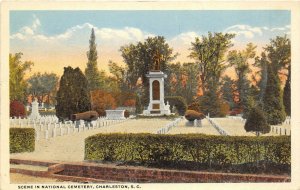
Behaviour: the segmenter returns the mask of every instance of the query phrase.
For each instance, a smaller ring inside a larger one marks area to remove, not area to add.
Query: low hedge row
[[[269,164],[290,166],[291,160],[291,150],[290,137],[283,136],[277,137],[244,137],[222,136],[211,136],[199,134],[158,135],[152,134],[122,134],[116,133],[114,134],[99,134],[85,138],[85,160],[102,161],[113,161],[147,163],[159,165],[166,163],[170,163],[174,164],[183,162],[188,163],[203,164],[208,167],[215,166],[225,167],[225,166],[238,164],[243,165],[251,163],[259,163],[263,162]]]
[[[31,152],[34,151],[35,147],[35,130],[32,128],[10,128],[9,133],[10,136],[9,137],[10,153]]]

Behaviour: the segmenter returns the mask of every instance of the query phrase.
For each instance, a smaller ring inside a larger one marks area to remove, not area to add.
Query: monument
[[[32,102],[31,113],[29,117],[31,119],[39,119],[41,117],[39,113],[38,107],[39,103],[38,104],[37,99],[36,99]]]
[[[143,111],[143,115],[150,115],[148,116],[155,115],[170,115],[171,113],[169,103],[165,104],[164,99],[164,79],[168,76],[161,71],[160,70],[160,66],[161,56],[158,51],[157,51],[155,55],[154,56],[154,64],[152,68],[146,76],[147,77],[149,78],[149,104],[146,110]]]

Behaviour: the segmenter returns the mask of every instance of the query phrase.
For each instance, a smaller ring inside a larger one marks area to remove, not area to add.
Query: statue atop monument
[[[162,59],[162,55],[160,54],[158,50],[157,50],[154,55],[153,57],[154,63],[152,67],[152,70],[155,71],[160,71],[160,63]]]

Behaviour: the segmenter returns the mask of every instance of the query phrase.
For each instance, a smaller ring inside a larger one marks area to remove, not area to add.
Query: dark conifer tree
[[[244,127],[247,132],[251,132],[251,131],[256,133],[256,136],[259,136],[261,132],[262,133],[269,133],[270,131],[270,127],[268,124],[263,112],[260,108],[256,107],[254,107],[250,110],[248,118]]]
[[[272,125],[276,125],[282,123],[285,119],[286,115],[284,109],[282,94],[280,87],[280,83],[278,75],[274,71],[274,69],[270,63],[267,67],[268,74],[266,90],[263,101],[264,104],[263,109],[266,115],[267,120],[268,124]]]
[[[74,69],[71,67],[65,67],[64,69],[64,73],[60,80],[59,90],[58,90],[56,99],[57,103],[56,108],[56,113],[57,117],[61,120],[70,119],[71,115],[77,113],[88,111],[90,110],[90,97],[89,92],[87,87],[87,83],[88,83],[86,78],[82,72],[78,67]]]
[[[92,30],[89,43],[90,43],[89,47],[89,51],[87,53],[88,62],[87,63],[87,67],[85,70],[85,75],[87,79],[88,83],[88,87],[90,91],[92,90],[99,89],[101,84],[101,80],[100,73],[97,67],[97,57],[98,59],[96,45],[95,41],[96,39],[94,31],[94,29],[92,29]]]
[[[291,66],[289,66],[288,71],[288,75],[284,89],[283,101],[285,108],[286,115],[291,116]]]

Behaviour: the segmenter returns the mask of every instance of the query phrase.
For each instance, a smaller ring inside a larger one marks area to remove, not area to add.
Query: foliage
[[[136,99],[135,103],[136,102],[135,106],[136,110],[135,108],[136,111],[136,114],[141,114],[143,110],[143,107],[141,101],[141,96],[140,98],[137,94]]]
[[[90,95],[87,86],[88,83],[87,80],[82,72],[78,67],[74,69],[73,68],[69,66],[64,68],[64,73],[61,78],[60,81],[59,89],[57,93],[56,102],[57,100],[56,111],[56,115],[60,120],[69,119],[70,119],[71,115],[74,114],[83,112],[91,110],[90,109]]]
[[[21,62],[21,58],[23,54],[21,53],[17,53],[13,55],[9,53],[9,91],[10,101],[16,100],[24,102],[26,101],[26,92],[27,84],[24,78],[26,73],[27,72],[31,70],[31,66],[33,65],[33,62],[29,61]]]
[[[226,77],[222,78],[222,83],[221,90],[222,96],[224,101],[228,103],[231,109],[235,107],[236,105],[234,99],[235,101],[236,91],[237,91],[236,88],[235,81],[230,78],[231,77],[225,76]]]
[[[205,115],[202,113],[196,112],[198,111],[191,110],[187,110],[185,113],[185,118],[190,121],[194,121],[195,119],[200,120],[205,118]]]
[[[132,99],[128,99],[124,101],[126,102],[123,103],[124,106],[129,107],[135,107],[136,101],[137,100]]]
[[[240,108],[236,108],[232,109],[229,113],[229,115],[234,116],[235,116],[242,113],[243,109],[242,111]]]
[[[38,98],[39,103],[40,102],[44,102],[44,96],[45,98],[46,96],[48,105],[50,104],[51,95],[55,95],[56,91],[56,88],[58,84],[58,76],[54,73],[46,73],[42,74],[38,72],[33,75],[27,80],[28,84],[27,92],[33,96],[33,98]]]
[[[286,115],[291,116],[291,66],[289,66],[288,71],[288,75],[284,89],[283,100],[284,105],[285,109]]]
[[[254,131],[252,132],[256,132],[256,135],[259,136],[261,132],[263,134],[271,132],[270,131],[270,126],[269,126],[262,110],[258,107],[253,107],[250,112],[244,127],[247,132]]]
[[[199,79],[198,64],[194,63],[184,63],[182,64],[178,62],[179,63],[173,64],[167,64],[166,74],[168,76],[165,83],[165,94],[169,95],[186,97],[185,98],[187,102],[187,103],[191,103],[195,98],[197,96]]]
[[[201,111],[206,115],[210,114],[210,117],[223,117],[227,114],[226,113],[222,113],[221,107],[222,101],[220,97],[219,98],[219,93],[217,89],[217,85],[215,84],[211,84],[209,90],[207,90],[204,94],[204,95],[199,98],[200,108],[201,106]]]
[[[268,124],[272,125],[276,125],[282,123],[285,119],[286,115],[284,109],[282,94],[280,87],[279,77],[278,77],[274,71],[272,66],[268,65],[268,76],[266,90],[265,95],[263,101],[264,102],[263,111],[265,112]]]
[[[179,96],[166,96],[164,101],[166,102],[164,103],[169,102],[170,107],[171,111],[174,106],[175,106],[178,111],[178,114],[182,116],[185,114],[187,107],[187,106],[186,102],[184,98]]]
[[[222,74],[225,70],[227,68],[225,59],[224,58],[225,54],[229,48],[233,46],[231,39],[236,35],[232,34],[214,33],[209,32],[207,36],[203,36],[200,38],[196,37],[195,42],[192,42],[191,52],[189,57],[195,60],[199,67],[201,85],[202,92],[209,90],[209,82],[218,82]]]
[[[230,111],[230,106],[227,102],[221,101],[220,106],[220,111],[222,115],[227,115]]]
[[[88,82],[88,89],[91,90],[99,89],[101,84],[101,78],[100,73],[97,67],[97,57],[98,59],[96,46],[95,39],[96,39],[95,36],[94,29],[92,28],[91,34],[89,42],[89,50],[87,53],[88,62],[87,63],[87,67],[85,70],[85,75]]]
[[[234,66],[237,77],[236,85],[238,94],[238,103],[241,108],[245,108],[250,95],[250,81],[248,78],[248,76],[251,72],[250,66],[250,62],[249,61],[255,57],[255,53],[256,45],[255,47],[252,43],[248,43],[246,49],[241,51],[233,50],[228,53],[228,61],[233,68]]]
[[[239,164],[252,163],[257,163],[260,161],[277,166],[284,166],[286,169],[291,163],[291,146],[290,137],[285,136],[275,137],[251,137],[245,136],[241,137],[235,136],[211,136],[199,134],[155,135],[157,134],[122,134],[116,133],[114,134],[99,134],[85,138],[85,160],[101,161],[128,162],[140,163],[144,165],[155,164],[162,166],[167,164],[172,165],[178,165],[182,163],[190,163],[194,166],[198,164],[201,164],[209,168],[222,168],[228,166],[234,166]],[[250,167],[247,171],[251,171]]]
[[[171,62],[177,56],[173,54],[173,49],[169,47],[169,46],[164,37],[160,36],[156,36],[154,37],[149,37],[143,42],[139,42],[136,44],[131,44],[123,46],[120,49],[123,59],[126,65],[125,70],[119,69],[119,73],[125,77],[124,79],[122,76],[122,81],[126,81],[127,87],[127,91],[132,92],[136,91],[137,86],[138,88],[138,83],[141,83],[143,89],[142,94],[141,102],[144,106],[148,104],[149,100],[149,81],[146,75],[154,66],[154,58],[157,51],[161,58],[160,63],[160,70],[164,72],[166,71],[167,63]]]
[[[15,100],[11,102],[10,105],[10,117],[20,117],[22,118],[26,117],[26,112],[24,104],[18,101]]]
[[[111,94],[104,91],[98,90],[93,90],[95,91],[91,91],[91,100],[92,110],[94,110],[98,112],[99,116],[105,116],[105,110],[111,109],[115,109],[116,107],[116,103],[115,99]]]
[[[255,60],[254,66],[258,67],[260,70],[259,69],[258,73],[254,73],[255,75],[259,75],[260,77],[260,79],[258,83],[259,89],[259,101],[262,105],[263,103],[263,99],[264,97],[267,84],[267,67],[269,63],[267,57],[266,53],[262,51],[260,59],[259,57],[254,58],[256,59]]]
[[[254,100],[253,96],[248,96],[248,98],[246,102],[245,103],[243,111],[243,117],[244,119],[248,119],[248,117],[252,109],[252,108],[256,106],[255,100]]]
[[[291,62],[291,42],[289,38],[288,38],[286,34],[285,36],[276,36],[276,38],[275,39],[271,39],[270,43],[265,49],[268,53],[268,58],[274,70],[274,72],[275,74],[280,73],[283,69],[287,69]]]
[[[188,106],[187,110],[188,109],[189,110],[193,110],[197,112],[201,112],[201,108],[199,102],[197,101],[195,101],[189,105]]]
[[[31,152],[34,151],[35,147],[35,130],[32,128],[10,128],[9,131],[9,139],[10,153]]]

